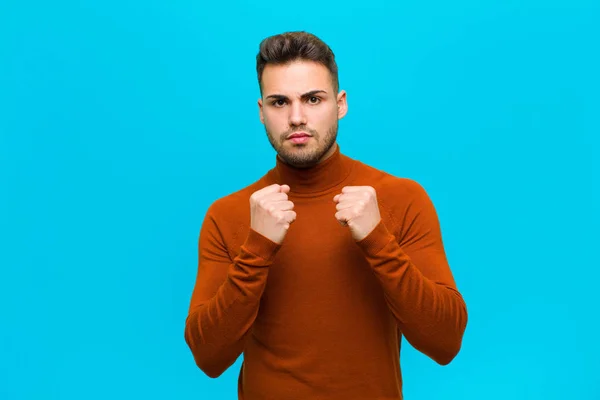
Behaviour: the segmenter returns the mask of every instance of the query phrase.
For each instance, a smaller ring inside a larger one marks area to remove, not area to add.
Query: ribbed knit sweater
[[[467,307],[456,285],[444,250],[440,226],[434,205],[422,185],[411,179],[396,177],[342,154],[338,145],[336,152],[317,166],[307,169],[294,168],[277,157],[275,166],[253,184],[214,201],[208,209],[200,232],[197,276],[185,325],[185,339],[199,368],[210,377],[218,377],[243,354],[238,384],[239,400],[277,399],[370,400],[402,400],[402,377],[399,356],[402,335],[416,349],[442,365],[448,364],[459,352],[467,322]],[[273,183],[290,185],[289,200],[294,202],[297,217],[280,245],[251,229],[249,199],[252,193]],[[363,239],[355,242],[348,228],[336,221],[334,197],[345,186],[372,186],[376,191],[382,221]]]

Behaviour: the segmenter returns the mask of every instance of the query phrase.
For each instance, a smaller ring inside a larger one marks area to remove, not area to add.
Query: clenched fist
[[[273,184],[257,191],[252,194],[250,198],[251,216],[251,227],[252,229],[276,243],[281,244],[291,224],[296,218],[296,213],[293,211],[294,205],[288,198],[287,194],[291,188],[287,185],[283,185]]]
[[[375,189],[370,186],[347,186],[342,189],[342,193],[335,196],[333,200],[337,203],[335,218],[343,225],[349,227],[353,238],[357,241],[364,239],[377,225],[381,219]]]

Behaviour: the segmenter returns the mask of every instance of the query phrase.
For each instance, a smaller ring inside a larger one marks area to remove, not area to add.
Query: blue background
[[[349,113],[340,123],[339,142],[343,152],[368,164],[422,182],[437,206],[450,264],[471,313],[462,351],[450,366],[441,367],[405,344],[402,354],[406,399],[600,399],[598,319],[599,138],[600,4],[596,1],[418,1],[388,4],[378,0],[361,3],[319,2],[77,1],[43,2],[4,0],[0,3],[0,399],[235,399],[240,360],[216,381],[198,371],[183,338],[184,321],[196,273],[197,240],[204,213],[211,202],[254,181],[274,165],[274,154],[258,118],[255,57],[260,39],[287,30],[309,30],[331,44],[339,62],[341,87],[348,91]]]

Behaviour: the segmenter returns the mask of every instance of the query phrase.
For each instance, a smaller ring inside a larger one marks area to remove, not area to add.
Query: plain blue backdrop
[[[448,367],[439,366],[404,343],[402,359],[406,400],[443,399],[600,399],[598,324],[599,238],[600,3],[596,1],[499,1],[325,2],[73,1],[54,2],[1,0],[0,17],[0,399],[235,399],[240,360],[218,379],[207,378],[196,367],[182,335],[196,272],[198,233],[207,207],[216,199],[253,182],[274,165],[275,156],[258,118],[255,57],[261,38],[288,30],[308,30],[331,45],[339,63],[341,87],[348,91],[349,113],[340,123],[339,140],[343,153],[396,175],[416,179],[427,189],[438,210],[449,261],[471,316],[460,355]]]

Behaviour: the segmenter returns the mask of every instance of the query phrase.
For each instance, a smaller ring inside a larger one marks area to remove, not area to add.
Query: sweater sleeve
[[[201,229],[198,248],[198,264],[196,280],[185,324],[185,340],[191,351],[197,366],[208,376],[212,378],[218,377],[234,363],[243,351],[245,338],[254,322],[259,308],[260,300],[266,284],[268,269],[280,246],[250,228],[247,238],[241,246],[238,254],[232,261],[210,208]]]
[[[456,286],[444,251],[439,221],[432,202],[423,188],[416,184],[405,212],[400,243],[387,228],[382,220],[366,237],[357,243],[362,250],[382,286],[388,306],[395,317],[404,336],[411,345],[441,365],[449,364],[459,352],[468,318],[466,305]]]

